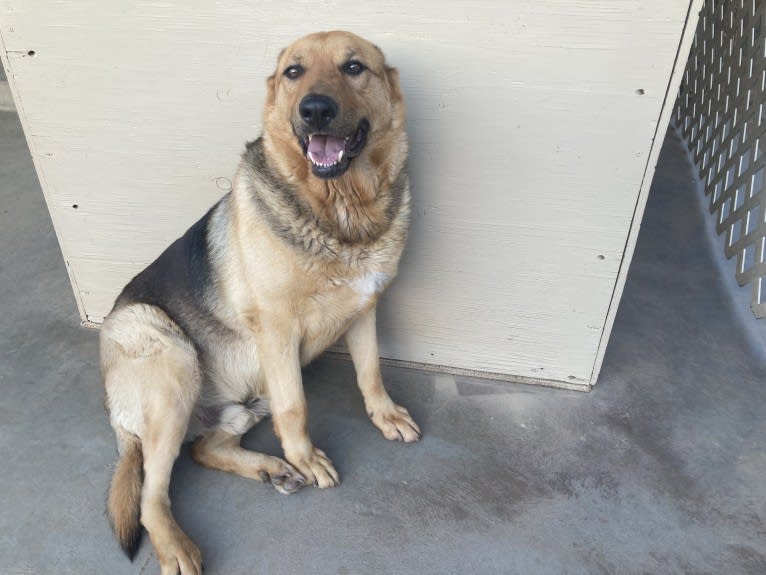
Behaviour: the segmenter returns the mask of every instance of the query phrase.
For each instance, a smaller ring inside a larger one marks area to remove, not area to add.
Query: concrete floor
[[[389,574],[766,573],[766,376],[763,348],[740,324],[711,255],[688,164],[679,142],[672,134],[665,143],[637,250],[599,384],[591,394],[488,382],[393,368],[384,369],[393,397],[408,407],[425,432],[419,445],[386,442],[368,422],[348,362],[324,359],[305,372],[313,439],[332,457],[344,482],[334,490],[307,489],[287,498],[267,486],[196,466],[184,451],[175,469],[172,497],[178,520],[202,549],[208,574]],[[0,574],[101,574],[156,573],[159,567],[146,540],[133,564],[121,554],[109,531],[103,508],[115,447],[105,413],[97,365],[97,332],[80,328],[65,270],[16,115],[0,113],[0,388]],[[246,445],[275,454],[280,450],[268,424],[249,436]]]

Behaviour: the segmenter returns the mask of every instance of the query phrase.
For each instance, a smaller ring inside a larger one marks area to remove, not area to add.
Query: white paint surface
[[[10,89],[6,81],[0,80],[0,112],[5,111],[15,111],[15,108],[11,94]]]
[[[183,2],[172,0],[125,3],[73,0],[63,3],[0,0],[0,34],[3,59],[84,319],[97,322],[104,317],[122,286],[189,226],[227,189],[245,141],[258,136],[265,77],[272,73],[278,51],[296,37],[318,29],[347,28],[377,42],[400,72],[408,104],[414,203],[411,235],[399,277],[384,297],[379,319],[382,353],[386,358],[582,385],[594,383],[625,276],[635,234],[654,165],[652,141],[663,136],[665,121],[656,130],[690,3],[678,0],[528,0],[461,3],[384,1],[380,2]]]

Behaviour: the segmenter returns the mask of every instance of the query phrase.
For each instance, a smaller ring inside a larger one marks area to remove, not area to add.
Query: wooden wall
[[[664,98],[678,87],[673,64],[682,72],[700,1],[660,0],[533,0],[458,2],[263,1],[191,2],[172,0],[134,2],[0,0],[0,50],[84,320],[97,323],[106,315],[121,287],[227,190],[244,142],[259,135],[264,86],[281,48],[300,35],[322,29],[346,28],[377,42],[400,72],[408,103],[414,200],[412,230],[399,279],[385,298],[379,319],[383,353],[386,358],[585,388],[595,382],[621,291],[668,113]]]

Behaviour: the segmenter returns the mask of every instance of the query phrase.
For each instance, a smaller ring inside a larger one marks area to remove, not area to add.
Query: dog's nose
[[[299,112],[302,119],[309,127],[319,130],[323,129],[328,126],[333,119],[337,116],[338,110],[338,105],[333,99],[327,96],[318,94],[309,94],[302,99],[299,106]]]

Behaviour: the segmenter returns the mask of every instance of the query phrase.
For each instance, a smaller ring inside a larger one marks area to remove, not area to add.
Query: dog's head
[[[342,178],[348,174],[371,169],[385,176],[395,177],[404,162],[407,147],[404,131],[405,108],[396,70],[386,65],[382,52],[374,45],[352,33],[336,31],[311,34],[296,41],[280,53],[276,71],[267,81],[267,96],[264,111],[264,141],[271,160],[286,179],[298,183],[312,177],[326,180]]]

